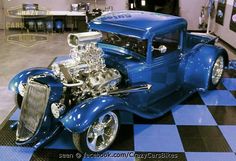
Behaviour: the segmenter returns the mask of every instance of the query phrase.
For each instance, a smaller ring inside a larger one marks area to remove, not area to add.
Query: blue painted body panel
[[[124,110],[133,111],[131,110],[135,107],[132,107],[122,99],[118,97],[112,96],[102,96],[91,99],[89,99],[79,104],[70,111],[65,116],[60,119],[63,124],[69,131],[74,132],[82,132],[90,125],[94,122],[97,117],[102,115],[109,111],[116,110]]]
[[[218,56],[223,55],[225,58],[225,63],[227,67],[228,61],[228,56],[226,50],[220,47],[204,44],[198,44],[186,55],[183,58],[183,60],[180,66],[182,71],[182,76],[183,74],[182,81],[183,83],[188,84],[198,89],[207,89],[209,84],[209,79],[212,71],[211,70],[214,64],[214,62],[217,58]]]
[[[209,44],[214,44],[213,40],[209,37],[204,37],[205,44],[200,43],[202,38],[194,39],[193,44],[189,44],[189,34],[187,37],[186,25],[186,21],[182,18],[160,14],[141,11],[123,11],[108,14],[97,18],[89,24],[90,30],[106,31],[128,36],[136,37],[140,39],[147,39],[148,43],[146,57],[123,48],[102,43],[98,45],[103,49],[106,66],[114,68],[120,71],[122,75],[125,87],[134,85],[138,83],[147,83],[152,85],[151,91],[142,91],[129,94],[123,97],[113,96],[101,96],[89,99],[83,102],[80,102],[68,112],[60,117],[60,121],[69,131],[81,133],[87,129],[98,117],[107,112],[113,110],[122,110],[131,112],[142,117],[150,119],[162,116],[174,106],[182,101],[190,95],[198,90],[204,90],[208,88],[211,71],[214,62],[219,55],[223,55],[225,59],[225,64],[227,67],[228,59],[227,52],[222,48]],[[152,53],[152,42],[154,36],[164,34],[175,30],[181,31],[179,44],[180,48],[173,52],[165,54],[157,58],[153,58]],[[45,69],[29,69],[18,74],[10,82],[9,88],[17,92],[17,86],[21,81],[26,83],[28,76],[33,75],[42,74],[46,72],[52,74],[52,71]],[[42,82],[47,83],[53,87],[51,96],[56,103],[60,100],[63,86],[55,80],[53,83],[45,78]],[[52,114],[48,111],[47,115],[51,117]]]
[[[47,74],[52,74],[54,73],[50,70],[46,68],[32,68],[24,70],[13,77],[10,81],[8,87],[8,89],[17,93],[19,92],[18,89],[18,85],[21,83],[27,83],[28,78],[36,75]]]
[[[178,28],[179,27],[184,27],[188,26],[186,20],[180,17],[173,16],[164,14],[150,12],[140,11],[116,11],[118,12],[114,12],[106,14],[97,18],[96,18],[89,23],[89,28],[91,29],[95,29],[109,32],[116,33],[123,35],[126,35],[139,38],[142,39],[148,39],[156,34],[159,34],[164,33],[169,30]]]

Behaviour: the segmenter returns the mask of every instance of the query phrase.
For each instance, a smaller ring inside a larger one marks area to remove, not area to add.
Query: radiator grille
[[[32,137],[36,131],[40,124],[41,120],[42,120],[47,106],[50,90],[47,85],[44,85],[34,81],[30,81],[27,86],[26,89],[26,93],[24,96],[21,108],[21,113],[19,121],[19,124],[17,129],[16,138],[17,141],[26,141]]]

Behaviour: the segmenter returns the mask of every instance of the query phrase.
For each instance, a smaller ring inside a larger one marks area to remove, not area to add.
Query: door
[[[174,91],[179,87],[178,70],[180,61],[181,51],[181,45],[180,40],[181,32],[178,30],[174,30],[174,31],[166,33],[167,34],[158,35],[153,38],[153,44],[152,42],[153,47],[152,56],[152,63],[150,64],[149,71],[151,78],[153,86],[152,87],[152,91],[150,94],[150,101],[157,100],[168,95]]]
[[[144,67],[135,74],[134,78],[136,82],[144,82],[148,83],[152,85],[150,92],[143,92],[132,94],[130,97],[131,100],[135,100],[135,106],[139,108],[146,107],[152,104],[158,100],[170,94],[176,90],[180,85],[178,76],[178,72],[179,64],[181,60],[181,50],[182,44],[180,40],[180,37],[183,33],[176,29],[175,31],[160,35],[155,36],[152,41],[152,46],[153,50],[151,54],[152,54],[152,59],[151,63],[143,65]]]

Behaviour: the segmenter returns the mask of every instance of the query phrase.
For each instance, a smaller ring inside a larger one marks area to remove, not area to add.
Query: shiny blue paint
[[[190,48],[190,49],[196,45],[200,43],[202,43],[214,45],[215,41],[217,38],[217,37],[205,34],[201,33],[203,34],[198,35],[194,33],[186,33],[186,39],[185,43],[186,42],[185,46],[186,48]]]
[[[190,34],[187,35],[186,26],[186,22],[184,19],[166,15],[140,11],[121,11],[108,14],[100,17],[92,21],[89,25],[90,29],[94,30],[117,33],[123,35],[136,37],[142,39],[147,39],[148,43],[146,58],[142,56],[117,46],[100,43],[99,46],[104,50],[104,56],[107,66],[118,69],[124,76],[126,80],[125,83],[130,86],[140,82],[144,82],[152,85],[150,92],[144,91],[130,94],[121,99],[110,97],[100,97],[83,102],[74,108],[61,119],[62,122],[66,128],[73,132],[82,132],[98,117],[108,111],[115,110],[123,110],[131,112],[145,118],[155,118],[160,116],[171,109],[175,105],[183,100],[196,91],[208,88],[211,71],[214,62],[219,55],[223,55],[226,61],[225,63],[227,66],[228,57],[226,51],[222,48],[207,44],[215,41],[212,38],[207,36],[200,38],[195,36],[194,43],[198,42],[196,46],[192,49],[188,48],[191,44],[187,44],[187,40],[191,39]],[[175,30],[181,31],[179,45],[181,48],[175,52],[167,53],[162,56],[157,58],[153,58],[152,53],[152,41],[154,36],[162,35]],[[108,101],[107,104],[101,103],[101,101]],[[198,44],[204,41],[205,44]],[[87,108],[81,108],[82,106]]]
[[[148,39],[158,33],[159,34],[164,33],[169,30],[174,29],[176,29],[176,27],[184,27],[188,26],[186,20],[180,17],[172,16],[164,14],[150,12],[142,11],[120,11],[116,12],[112,12],[96,18],[89,23],[89,28],[104,31],[126,35],[139,38],[142,39]]]
[[[102,115],[109,111],[127,111],[134,114],[147,119],[153,119],[161,116],[167,112],[176,105],[181,102],[193,93],[194,93],[194,90],[191,90],[186,86],[173,93],[169,97],[165,97],[155,102],[149,104],[149,106],[143,107],[137,107],[137,105],[142,98],[137,98],[138,95],[129,94],[128,96],[121,98],[114,96],[102,96],[87,100],[81,103],[74,107],[70,111],[60,118],[60,120],[66,129],[72,132],[80,133],[84,131],[98,118]],[[139,96],[144,96],[149,92],[142,92]]]
[[[63,124],[65,128],[72,132],[80,133],[84,131],[101,115],[109,111],[127,111],[148,119],[158,118],[167,112],[176,105],[198,90],[204,90],[208,88],[211,71],[214,62],[219,55],[224,56],[226,67],[228,62],[227,52],[222,48],[211,45],[209,44],[214,44],[214,40],[210,37],[194,37],[192,42],[187,42],[191,39],[191,35],[186,32],[187,25],[186,21],[182,18],[160,14],[141,11],[121,11],[119,12],[113,12],[95,19],[89,24],[90,30],[96,30],[115,33],[123,35],[136,37],[140,39],[145,39],[148,43],[146,57],[120,47],[115,46],[102,43],[98,43],[104,52],[103,56],[108,67],[115,68],[120,71],[122,75],[124,88],[130,86],[140,83],[145,83],[153,85],[150,91],[142,91],[122,96],[100,96],[88,99],[71,108],[68,112],[61,116],[59,120],[53,119],[50,110],[51,103],[58,102],[62,93],[62,89],[63,85],[53,76],[49,76],[37,80],[43,83],[48,84],[51,88],[50,99],[45,116],[45,121],[39,129],[34,140],[39,140],[43,143],[43,139],[49,135],[48,129],[55,129],[58,120]],[[170,53],[166,53],[159,57],[154,58],[152,54],[152,43],[154,36],[159,36],[176,30],[180,31],[179,49]],[[36,75],[48,72],[52,74],[51,70],[45,69],[34,69],[24,71],[14,77],[10,83],[9,87],[17,92],[17,86],[21,81],[26,82],[29,75]]]
[[[95,119],[109,111],[116,110],[126,110],[124,109],[130,110],[132,109],[124,100],[118,97],[112,96],[102,96],[91,99],[89,99],[81,103],[76,106],[64,116],[62,116],[61,120],[60,120],[67,129],[72,132],[82,132],[95,121]]]
[[[8,85],[8,89],[17,93],[19,92],[18,89],[18,85],[21,83],[27,83],[28,78],[36,75],[45,74],[52,74],[54,73],[50,70],[46,68],[32,68],[24,70],[13,77],[10,81]]]
[[[198,44],[190,51],[184,56],[180,65],[180,70],[183,70],[180,72],[182,75],[182,83],[191,85],[194,88],[198,88],[207,89],[210,81],[210,77],[215,60],[221,55],[224,56],[225,60],[225,64],[227,67],[228,61],[228,56],[226,50],[220,47],[218,47],[206,44]]]

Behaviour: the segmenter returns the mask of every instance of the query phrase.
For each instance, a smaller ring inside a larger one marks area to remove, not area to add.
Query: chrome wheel
[[[89,128],[87,132],[86,138],[86,142],[89,149],[94,152],[99,152],[104,150],[110,146],[113,142],[114,141],[118,131],[118,128],[119,124],[117,115],[113,112],[108,112],[102,116],[94,123]]]
[[[213,67],[212,72],[212,83],[213,85],[217,85],[219,82],[222,76],[224,68],[224,58],[221,56],[219,56],[216,61]]]

